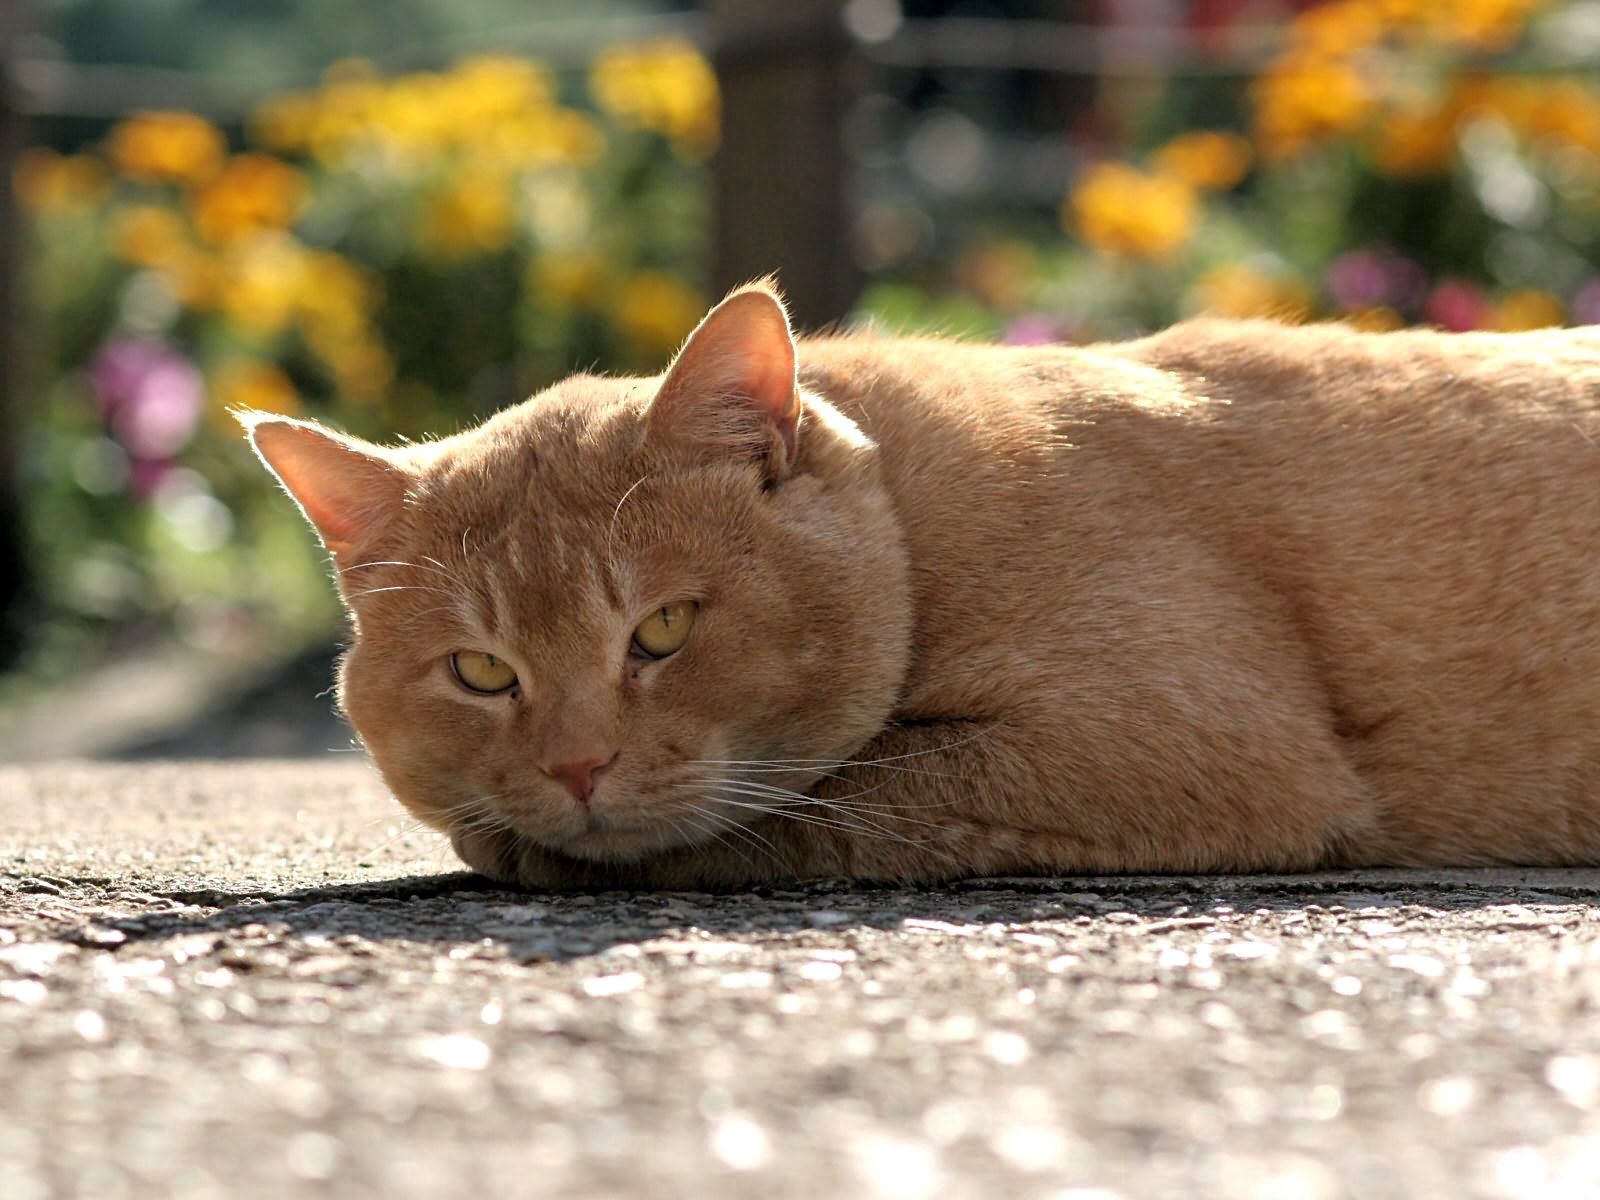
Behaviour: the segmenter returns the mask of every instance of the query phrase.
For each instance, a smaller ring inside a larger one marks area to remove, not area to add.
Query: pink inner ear
[[[735,390],[748,397],[775,427],[783,440],[788,458],[792,461],[795,452],[799,401],[796,383],[793,349],[785,329],[783,338],[775,343],[771,337],[744,348],[741,364],[744,377]]]
[[[341,555],[362,544],[398,513],[404,497],[404,478],[399,469],[382,457],[378,450],[310,424],[286,420],[263,420],[250,426],[250,439],[262,458],[289,491],[330,550]]]
[[[719,441],[729,405],[747,404],[783,445],[782,459],[768,464],[780,474],[794,460],[800,407],[797,387],[795,349],[784,308],[773,293],[758,286],[734,292],[710,312],[690,337],[669,370],[654,407],[652,421],[709,442]]]

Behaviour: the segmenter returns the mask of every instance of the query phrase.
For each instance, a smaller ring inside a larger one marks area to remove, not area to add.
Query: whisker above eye
[[[630,486],[622,495],[614,509],[607,527],[605,562],[608,569],[614,577],[619,573],[614,552],[614,535],[616,522],[623,507],[634,491],[651,478],[651,474],[647,473]]]
[[[338,573],[342,574],[361,569],[381,567],[401,567],[443,575],[454,582],[453,575],[440,564],[436,567],[429,567],[402,560],[379,560],[369,562],[357,563],[338,568]],[[437,560],[428,559],[431,563]]]
[[[402,622],[402,627],[408,627],[423,619],[442,612],[452,612],[457,611],[457,605],[440,605],[412,614]]]
[[[416,590],[430,592],[448,596],[454,595],[449,590],[437,587],[424,585],[390,585],[381,587],[367,589],[349,594],[351,599],[380,593],[407,590]]]

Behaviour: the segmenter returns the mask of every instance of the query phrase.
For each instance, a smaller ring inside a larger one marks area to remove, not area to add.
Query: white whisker
[[[714,841],[729,844],[752,871],[756,870],[755,863],[737,846],[725,841],[731,835],[758,852],[766,855],[781,868],[783,861],[770,841],[725,814],[720,814],[697,808],[696,810],[706,822],[706,828],[711,834]]]
[[[606,542],[606,563],[614,578],[617,573],[616,561],[614,551],[614,538],[615,524],[624,505],[634,492],[652,476],[648,473],[639,479],[626,490],[615,506],[612,516],[608,524]]]
[[[727,832],[738,835],[742,840],[748,841],[770,856],[773,861],[781,866],[782,859],[775,845],[767,838],[755,830],[734,820],[727,814],[705,812],[705,816],[714,822],[720,822]]]
[[[732,799],[728,796],[702,793],[702,799],[708,802],[761,813],[816,826],[835,829],[871,838],[878,838],[915,845],[917,841],[886,829],[862,818],[847,820],[823,816],[813,813],[796,811],[792,806],[754,803]]]
[[[430,592],[453,597],[453,593],[446,589],[442,588],[423,585],[392,585],[367,589],[349,594],[351,599],[387,592],[407,590],[417,590]]]
[[[437,569],[402,560],[379,560],[375,561],[352,564],[338,569],[340,574],[360,569],[383,567],[402,567],[442,575],[454,582],[449,571],[443,568],[443,564],[439,564]]]

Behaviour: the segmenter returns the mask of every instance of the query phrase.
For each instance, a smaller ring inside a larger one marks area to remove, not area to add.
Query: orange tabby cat
[[[341,672],[341,702],[395,795],[483,874],[531,885],[602,881],[686,885],[821,875],[928,881],[978,873],[1289,870],[1363,864],[1596,863],[1600,845],[1600,330],[1464,336],[1196,321],[1127,345],[1010,348],[857,336],[794,342],[780,300],[762,284],[735,291],[703,321],[663,378],[574,377],[466,433],[422,445],[384,449],[281,416],[243,414],[253,441],[332,551],[356,635]]]

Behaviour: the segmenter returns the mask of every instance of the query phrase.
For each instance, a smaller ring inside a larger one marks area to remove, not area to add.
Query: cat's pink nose
[[[615,761],[616,752],[612,752],[608,758],[595,757],[560,763],[542,768],[549,775],[561,781],[579,802],[587,802],[592,793],[596,776]]]

